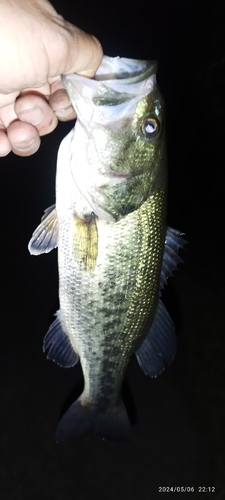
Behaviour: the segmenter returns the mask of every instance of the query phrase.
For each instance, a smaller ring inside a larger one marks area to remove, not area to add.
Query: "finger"
[[[58,121],[56,116],[48,102],[45,97],[37,93],[29,91],[28,93],[23,94],[17,99],[14,107],[16,114],[21,121],[26,122],[30,124],[35,126],[38,131],[40,136],[46,135],[51,132],[56,128]]]
[[[49,104],[50,104],[58,119],[62,121],[68,121],[76,118],[76,114],[69,99],[68,95],[65,90],[65,89],[62,88],[57,90],[50,96],[49,100]]]
[[[6,133],[5,129],[1,128],[1,125],[0,128],[0,155],[1,157],[5,156],[9,154],[11,150],[11,145]]]
[[[78,36],[78,52],[76,55],[75,68],[74,72],[87,77],[93,77],[95,74],[101,63],[103,55],[103,51],[100,42],[92,35],[90,35],[81,31],[81,37]]]
[[[7,132],[8,138],[11,144],[12,151],[16,154],[20,156],[28,156],[33,154],[39,149],[40,143],[40,137],[38,132],[36,128],[31,124],[17,120],[9,125]]]
[[[19,91],[14,93],[4,94],[0,93],[0,109],[4,107],[5,109],[5,107],[14,103],[19,94]]]
[[[68,22],[64,21],[63,31],[63,35],[60,40],[60,46],[58,42],[59,38],[57,40],[55,45],[57,52],[55,51],[54,55],[52,54],[50,70],[49,71],[49,78],[62,74],[77,73],[89,77],[93,77],[101,62],[103,55],[102,48],[99,41],[95,37],[84,32]],[[48,51],[48,47],[46,47],[47,53]]]

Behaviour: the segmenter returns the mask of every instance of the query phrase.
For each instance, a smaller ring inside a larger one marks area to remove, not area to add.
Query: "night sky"
[[[60,417],[80,393],[82,386],[81,366],[65,370],[50,362],[42,352],[43,338],[58,307],[57,251],[36,258],[28,255],[27,244],[45,209],[54,203],[56,158],[60,142],[73,126],[72,122],[60,124],[52,134],[43,138],[40,150],[32,157],[22,158],[12,154],[0,160],[0,226],[1,244],[0,248],[1,410],[1,498],[5,500],[87,500],[94,498],[113,500],[120,498],[147,500],[160,498],[225,499],[225,340],[224,312],[225,306],[224,275],[224,207],[225,185],[224,162],[225,126],[225,19],[224,2],[208,0],[128,2],[78,1],[73,3],[60,0],[52,3],[60,13],[70,21],[99,38],[105,54],[140,59],[155,59],[159,62],[158,82],[166,103],[169,174],[168,224],[184,232],[189,243],[182,252],[183,263],[170,281],[162,297],[176,325],[179,349],[173,364],[157,379],[147,378],[141,371],[134,356],[130,360],[123,391],[132,424],[132,438],[127,444],[118,444],[90,436],[71,444],[59,445],[55,444],[55,430]],[[160,487],[195,487],[194,493],[160,493]],[[215,487],[215,492],[203,493],[203,487]]]

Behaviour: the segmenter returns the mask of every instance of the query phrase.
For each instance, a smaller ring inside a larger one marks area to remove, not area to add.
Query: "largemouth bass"
[[[65,367],[74,366],[80,358],[84,379],[84,388],[81,395],[64,415],[57,429],[57,441],[64,441],[80,437],[93,432],[105,438],[117,440],[127,439],[130,432],[130,423],[121,398],[121,387],[130,356],[135,352],[138,361],[145,374],[155,377],[173,360],[176,348],[176,339],[174,325],[160,298],[160,291],[176,266],[181,260],[177,252],[184,242],[179,231],[166,227],[167,168],[164,103],[156,83],[157,63],[105,56],[94,79],[73,75],[64,76],[63,81],[77,115],[76,125],[61,143],[58,154],[56,184],[56,205],[47,209],[29,244],[30,253],[36,255],[47,252],[58,246],[59,288],[60,309],[44,340],[44,350],[48,349],[48,358]]]

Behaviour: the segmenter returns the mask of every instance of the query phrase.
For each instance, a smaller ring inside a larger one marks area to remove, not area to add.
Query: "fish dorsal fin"
[[[181,248],[187,243],[182,236],[184,234],[168,226],[166,234],[164,250],[162,266],[161,272],[160,283],[160,289],[163,289],[169,277],[172,276],[174,270],[176,270],[178,264],[183,262],[183,261],[178,254],[180,248]]]
[[[164,371],[165,365],[164,360],[168,365],[173,361],[176,350],[176,342],[175,327],[173,322],[168,313],[166,308],[159,298],[158,306],[153,323],[149,331],[140,348],[136,351],[136,355],[139,365],[145,374],[154,378]]]
[[[57,311],[55,320],[51,325],[47,333],[44,338],[43,347],[44,352],[49,348],[47,358],[53,361],[57,364],[65,368],[69,368],[75,365],[78,361],[79,357],[74,350],[72,346],[68,337],[64,331],[61,324],[60,317],[60,311]]]
[[[58,222],[55,207],[55,205],[53,205],[46,209],[39,225],[34,232],[29,242],[28,247],[30,254],[35,255],[39,255],[45,253],[49,253],[50,251],[58,246]]]

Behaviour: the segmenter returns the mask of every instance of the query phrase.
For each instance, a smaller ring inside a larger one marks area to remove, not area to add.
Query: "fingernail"
[[[23,121],[25,121],[33,125],[38,125],[42,120],[44,115],[40,107],[37,107],[18,113],[18,117]]]
[[[70,119],[74,119],[76,115],[75,114],[74,108],[70,105],[68,107],[62,108],[55,110],[55,113],[57,117],[58,118],[62,121],[65,120],[65,121]]]
[[[12,144],[12,148],[16,148],[14,149],[25,151],[30,149],[34,146],[37,141],[37,139],[32,139],[31,141],[27,142],[28,141],[14,142]]]

